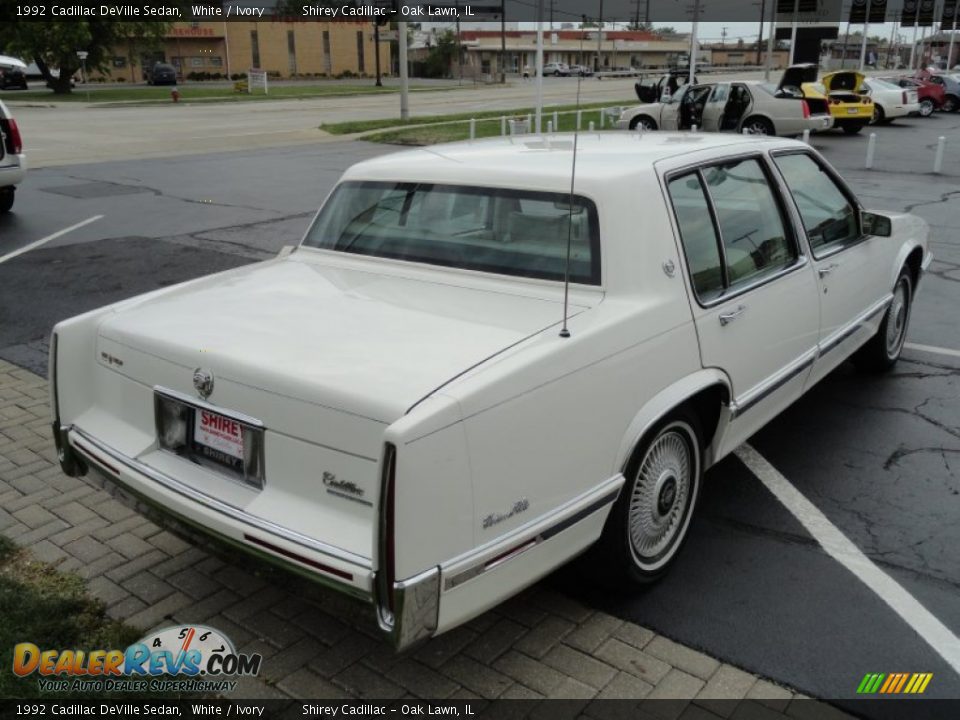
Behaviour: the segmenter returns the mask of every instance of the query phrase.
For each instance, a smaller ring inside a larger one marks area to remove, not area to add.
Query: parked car
[[[826,74],[817,83],[818,65],[810,63],[792,65],[785,70],[780,86],[785,92],[798,88],[807,102],[827,103],[828,110],[834,120],[833,126],[841,129],[848,134],[856,134],[872,121],[874,113],[873,101],[863,90],[862,84],[865,76],[859,72],[843,70]]]
[[[816,100],[807,100],[798,93],[781,94],[779,87],[755,82],[719,82],[699,85],[684,85],[673,95],[667,96],[663,102],[642,105],[626,109],[615,124],[618,129],[673,130],[690,129],[694,126],[705,131],[748,131],[753,134],[776,135],[799,135],[805,130],[816,131],[830,129],[834,123],[823,102],[816,106]]]
[[[945,112],[956,112],[960,107],[960,74],[952,73],[938,73],[927,70],[921,70],[915,75],[916,79],[938,85],[944,89],[944,98],[941,110]]]
[[[7,67],[0,65],[0,90],[20,89],[25,90],[29,89],[25,74],[22,69],[14,67]]]
[[[570,68],[566,63],[558,62],[550,62],[543,65],[543,72],[544,76],[570,76]]]
[[[935,83],[923,81],[908,77],[882,77],[881,80],[909,90],[911,89],[917,91],[919,106],[919,114],[924,117],[929,117],[936,110],[940,109],[944,103],[945,93],[944,87]]]
[[[918,94],[915,89],[906,89],[877,78],[870,78],[863,81],[861,87],[863,92],[873,100],[874,112],[872,120],[873,124],[883,124],[888,123],[899,117],[904,117],[914,114],[920,114],[920,106]]]
[[[165,63],[155,63],[151,68],[148,73],[147,81],[149,85],[177,85],[177,71],[173,66]]]
[[[15,198],[16,187],[24,178],[27,167],[26,157],[23,151],[22,139],[16,122],[11,113],[0,100],[0,214],[8,213],[12,208]]]
[[[865,368],[889,369],[900,356],[918,283],[930,262],[925,221],[909,214],[866,212],[842,178],[813,148],[796,141],[720,134],[608,133],[580,137],[574,194],[570,193],[571,136],[458,143],[382,156],[350,167],[327,199],[299,247],[270,260],[152,292],[58,323],[52,333],[50,370],[54,435],[62,469],[71,476],[86,473],[178,527],[231,541],[233,547],[271,560],[373,604],[383,633],[401,648],[455,627],[507,598],[600,541],[593,564],[607,579],[631,585],[658,579],[678,555],[700,494],[702,474],[851,355]]]
[[[593,76],[594,72],[592,68],[586,65],[569,65],[569,74],[574,76],[589,77]]]

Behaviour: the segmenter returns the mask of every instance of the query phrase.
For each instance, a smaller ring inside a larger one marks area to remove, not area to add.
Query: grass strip
[[[362,138],[366,141],[400,145],[419,146],[459,141],[469,139],[470,133],[469,122],[460,121],[440,124],[394,129],[368,135]],[[501,122],[497,119],[477,121],[475,128],[475,139],[501,136]],[[563,132],[576,130],[576,112],[558,113],[558,127],[554,131]],[[591,121],[599,131],[601,110],[582,111],[581,130],[587,131]],[[542,120],[542,128],[545,133],[548,128],[547,122],[553,119],[552,112],[544,113]],[[605,129],[611,129],[611,122],[608,117]]]
[[[47,694],[40,693],[37,673],[21,678],[12,673],[14,645],[21,642],[32,642],[42,649],[81,649],[85,651],[100,649],[124,649],[141,638],[140,631],[106,617],[104,605],[87,594],[83,580],[75,574],[60,572],[50,565],[32,559],[29,553],[4,536],[0,535],[0,619],[0,698],[35,699],[43,698],[60,700],[85,699],[130,698],[129,693],[102,693],[62,692]],[[156,694],[138,695],[137,697],[161,697]],[[66,679],[70,677],[65,675],[56,679]]]
[[[510,118],[523,117],[536,111],[533,107],[516,109],[487,111],[411,117],[404,121],[394,118],[328,123],[321,125],[321,129],[331,134],[351,134],[381,129],[394,128],[412,125],[424,125],[474,119],[499,118],[503,116]],[[580,106],[586,116],[586,110],[617,106],[629,106],[636,105],[638,101],[629,99],[622,101],[612,101],[584,104]],[[544,108],[544,126],[547,119],[552,118],[551,112],[576,111],[577,105],[558,105]],[[584,128],[588,121],[584,120]]]

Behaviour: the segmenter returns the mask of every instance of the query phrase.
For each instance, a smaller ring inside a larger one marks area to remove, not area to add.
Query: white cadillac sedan
[[[917,90],[913,89],[906,89],[877,78],[864,79],[862,85],[865,92],[873,101],[874,107],[873,124],[883,124],[888,123],[897,118],[920,114],[920,107]]]
[[[848,357],[873,370],[889,368],[900,355],[917,286],[930,262],[926,223],[912,215],[866,212],[843,180],[816,151],[799,142],[736,135],[611,133],[580,136],[575,178],[571,179],[574,139],[568,135],[531,136],[430,147],[381,157],[352,166],[330,194],[299,247],[272,260],[166,288],[61,322],[53,330],[50,364],[54,434],[64,472],[89,475],[175,528],[226,540],[238,551],[257,554],[370,602],[384,633],[399,649],[444,632],[504,600],[592,546],[607,576],[630,584],[656,580],[678,555],[699,496],[702,474]]]

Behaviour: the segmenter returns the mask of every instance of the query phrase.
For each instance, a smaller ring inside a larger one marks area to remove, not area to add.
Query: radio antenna
[[[559,336],[565,338],[570,338],[570,333],[568,327],[570,271],[574,206],[575,181],[579,130],[579,124],[577,123],[574,131],[569,201],[568,226],[564,282],[563,324]],[[580,94],[583,75],[583,65],[578,70],[576,101],[576,117],[580,118]],[[583,14],[580,35],[579,61],[583,63],[583,41],[587,16]]]

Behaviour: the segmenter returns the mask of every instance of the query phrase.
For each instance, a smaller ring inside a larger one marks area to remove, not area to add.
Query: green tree
[[[143,46],[159,46],[173,23],[151,21],[133,22],[102,19],[85,20],[66,19],[11,23],[0,23],[0,46],[10,53],[34,61],[48,84],[58,95],[71,93],[71,78],[82,66],[77,51],[86,51],[88,55],[85,62],[87,70],[110,71],[109,63],[114,46],[125,46],[131,41]],[[53,77],[51,68],[59,68],[59,77]]]
[[[424,65],[424,75],[431,78],[448,77],[452,64],[456,61],[457,51],[456,34],[451,30],[447,30],[436,36],[436,44],[431,45]]]

